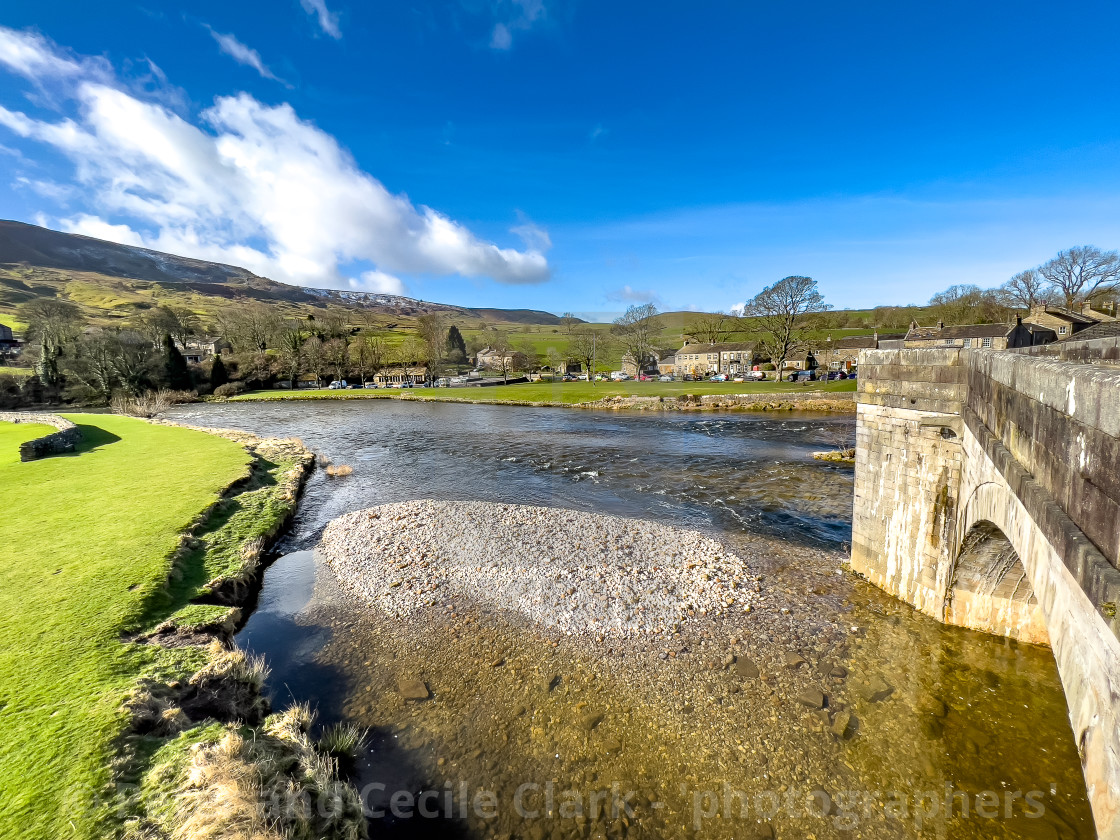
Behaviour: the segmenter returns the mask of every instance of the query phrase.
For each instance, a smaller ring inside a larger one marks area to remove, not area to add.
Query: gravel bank
[[[339,517],[325,529],[319,550],[343,583],[393,617],[405,619],[421,609],[454,609],[463,602],[517,614],[534,625],[567,636],[638,638],[671,634],[691,620],[750,612],[760,584],[742,559],[728,552],[722,544],[699,533],[640,520],[548,508],[480,503],[421,500],[376,507]]]

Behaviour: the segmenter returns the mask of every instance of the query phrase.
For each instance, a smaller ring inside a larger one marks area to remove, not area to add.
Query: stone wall
[[[901,350],[865,350],[860,357],[860,376],[857,394],[856,465],[852,553],[852,568],[888,592],[941,619],[955,547],[954,515],[958,504],[961,467],[960,436],[960,411],[965,391],[965,371],[960,362],[961,350]]]
[[[81,438],[81,431],[74,423],[57,415],[19,412],[0,412],[0,422],[49,425],[59,430],[43,437],[24,442],[20,447],[20,460],[26,462],[53,454],[73,451]]]

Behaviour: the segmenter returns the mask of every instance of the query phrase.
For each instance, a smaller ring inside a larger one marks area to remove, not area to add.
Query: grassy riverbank
[[[43,426],[0,424],[0,541],[9,553],[0,575],[0,631],[5,641],[0,657],[0,738],[5,750],[0,772],[0,836],[28,838],[97,838],[116,835],[127,822],[142,833],[156,826],[167,835],[188,816],[182,810],[191,801],[186,772],[189,762],[203,761],[207,751],[174,750],[168,745],[217,744],[232,736],[256,739],[258,732],[213,720],[214,697],[233,681],[258,690],[262,672],[237,653],[224,650],[212,628],[229,628],[236,617],[235,597],[244,594],[265,540],[278,530],[294,507],[308,453],[292,441],[246,449],[243,441],[111,415],[69,415],[82,428],[83,440],[75,454],[19,463],[18,443],[46,432]],[[160,634],[178,635],[179,646],[162,646]],[[246,689],[238,699],[260,704],[259,696]],[[216,604],[192,603],[200,594]]]
[[[251,392],[232,399],[238,401],[268,400],[365,399],[391,398],[402,399],[419,398],[446,401],[532,403],[562,405],[575,405],[617,396],[628,397],[637,396],[673,398],[687,394],[706,395],[758,394],[795,395],[849,393],[856,390],[855,379],[804,384],[783,382],[722,383],[714,382],[573,382],[563,383],[539,382],[492,386],[443,389],[406,389],[304,390],[300,391],[276,390]]]

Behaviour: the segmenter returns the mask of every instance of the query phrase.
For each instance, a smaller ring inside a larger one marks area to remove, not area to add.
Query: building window
[[[944,339],[944,344],[948,346],[952,346],[954,344],[954,340],[952,339]]]
[[[1059,326],[1058,330],[1058,334],[1061,335],[1065,335],[1067,332],[1067,326]]]
[[[992,348],[992,338],[984,338],[982,341],[982,348]]]

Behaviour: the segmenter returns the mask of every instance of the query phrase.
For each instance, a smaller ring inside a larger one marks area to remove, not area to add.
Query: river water
[[[868,585],[843,567],[851,528],[852,468],[813,460],[810,454],[853,439],[852,418],[810,414],[684,413],[644,414],[380,400],[332,403],[233,404],[178,407],[169,416],[182,422],[302,438],[314,451],[355,470],[343,479],[316,470],[238,644],[269,659],[274,706],[310,700],[324,723],[355,722],[371,733],[357,770],[376,836],[500,838],[857,837],[1093,837],[1092,820],[1053,657],[1049,650],[942,626]],[[702,530],[742,557],[759,581],[759,605],[749,616],[700,623],[649,649],[623,650],[586,640],[558,638],[483,610],[464,609],[414,622],[391,622],[348,592],[311,552],[327,522],[351,510],[415,498],[458,499],[551,506],[640,518]],[[404,678],[421,679],[432,692],[427,702],[407,702],[398,688]],[[801,698],[818,690],[827,697],[823,711]]]

